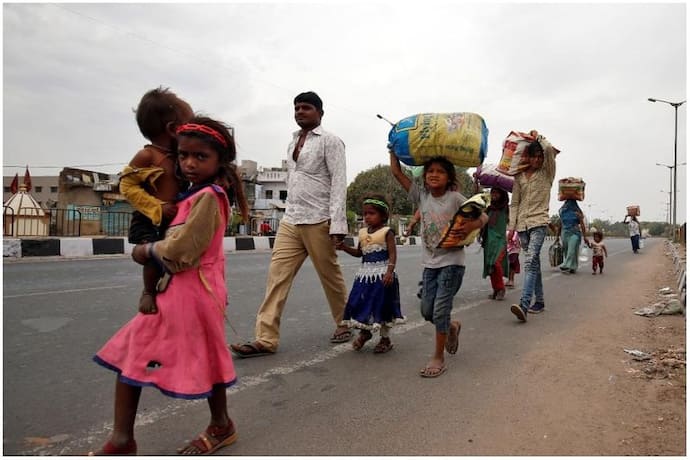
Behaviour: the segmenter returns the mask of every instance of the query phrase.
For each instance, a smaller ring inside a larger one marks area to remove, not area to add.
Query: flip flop
[[[426,367],[420,371],[420,376],[424,378],[434,378],[438,377],[443,374],[447,370],[447,366],[443,365],[440,367]]]
[[[353,332],[349,329],[339,334],[334,333],[331,337],[330,339],[330,343],[335,343],[333,344],[348,342],[353,336]]]
[[[242,344],[231,344],[230,347],[231,351],[236,357],[241,358],[249,358],[275,354],[275,352],[266,349],[258,342],[247,342]],[[250,351],[243,351],[242,348],[247,347]]]
[[[456,354],[458,349],[459,343],[459,334],[461,329],[461,325],[460,321],[455,320],[451,322],[451,330],[449,331],[445,346],[446,351],[450,354]],[[452,332],[453,326],[457,326],[455,333]]]

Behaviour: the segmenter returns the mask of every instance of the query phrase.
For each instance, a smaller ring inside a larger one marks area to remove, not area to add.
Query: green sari
[[[507,242],[506,239],[506,233],[508,217],[507,206],[502,209],[498,210],[489,209],[487,212],[489,220],[483,233],[484,262],[483,273],[483,278],[490,276],[494,269],[494,265],[501,254],[506,251]],[[508,275],[508,258],[505,254],[502,261],[503,273]]]

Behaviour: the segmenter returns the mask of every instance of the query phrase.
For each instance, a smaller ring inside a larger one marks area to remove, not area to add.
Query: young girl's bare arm
[[[384,276],[383,281],[384,286],[388,286],[391,285],[394,279],[394,274],[395,268],[397,261],[397,252],[395,236],[392,230],[389,230],[386,235],[386,240],[387,248],[389,256],[389,260],[386,272]]]
[[[344,239],[336,244],[336,249],[342,250],[343,251],[355,257],[362,257],[363,253],[362,255],[361,246],[358,244],[357,248],[353,247],[347,246],[344,241]]]
[[[408,176],[406,176],[402,170],[399,159],[398,159],[393,152],[389,152],[390,158],[390,165],[392,174],[405,190],[405,191],[409,191],[412,182]]]

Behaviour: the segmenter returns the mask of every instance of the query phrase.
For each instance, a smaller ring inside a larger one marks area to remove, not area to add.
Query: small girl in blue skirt
[[[358,237],[359,241],[357,248],[347,246],[343,243],[338,244],[337,248],[353,256],[362,258],[362,264],[356,274],[344,313],[344,322],[350,327],[360,329],[359,335],[353,342],[353,349],[361,350],[365,343],[372,338],[374,332],[379,331],[381,337],[373,353],[386,353],[394,347],[388,334],[392,326],[405,321],[400,306],[399,284],[395,269],[397,255],[395,236],[392,230],[386,224],[389,214],[389,207],[384,197],[380,195],[370,195],[364,199],[362,210],[365,227],[360,229]]]

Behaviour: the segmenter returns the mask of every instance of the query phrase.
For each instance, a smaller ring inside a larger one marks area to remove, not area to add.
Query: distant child
[[[389,216],[389,207],[384,197],[380,195],[370,195],[363,201],[362,212],[366,227],[359,230],[359,242],[357,248],[346,246],[342,241],[335,247],[355,257],[362,257],[362,264],[356,275],[344,313],[344,322],[350,327],[360,329],[358,337],[354,340],[352,345],[355,350],[360,350],[368,340],[372,339],[372,332],[379,330],[381,337],[374,349],[374,353],[385,353],[394,348],[388,333],[394,324],[404,322],[400,304],[399,284],[395,269],[397,256],[395,236],[390,227],[384,226]]]
[[[593,241],[589,243],[592,250],[592,268],[593,272],[592,275],[596,275],[597,266],[599,269],[599,273],[603,275],[604,261],[604,257],[608,257],[606,245],[603,242],[603,233],[599,230],[595,230],[593,233]]]
[[[177,150],[180,172],[189,183],[189,188],[181,193],[176,214],[163,240],[134,246],[132,255],[139,264],[155,263],[166,273],[167,287],[157,295],[157,314],[138,314],[118,331],[94,356],[94,361],[117,373],[115,394],[113,430],[108,441],[94,455],[116,455],[137,454],[137,445],[134,438],[134,424],[142,387],[153,386],[168,396],[184,399],[207,399],[211,415],[209,425],[201,434],[177,452],[186,455],[209,454],[234,442],[238,436],[227,409],[226,388],[236,383],[236,375],[230,352],[226,345],[224,321],[227,295],[223,239],[230,212],[229,196],[237,202],[245,219],[249,210],[234,160],[236,156],[234,139],[225,125],[209,118],[197,117],[178,127],[179,143]]]
[[[132,244],[151,243],[162,239],[170,222],[177,212],[175,199],[180,190],[180,179],[176,177],[175,168],[177,142],[175,132],[176,128],[193,117],[193,113],[189,104],[178,97],[168,89],[160,87],[149,91],[143,96],[136,110],[136,120],[142,135],[151,142],[138,152],[121,173],[120,190],[134,208],[127,241]],[[138,311],[147,314],[156,312],[155,296],[157,283],[162,274],[155,263],[149,262],[143,266],[144,289],[139,300]]]
[[[513,232],[512,238],[508,239],[509,233],[510,232],[506,231],[509,271],[508,282],[504,285],[510,289],[514,289],[515,285],[514,276],[520,273],[520,267],[519,256],[521,247],[520,246],[520,241],[517,232]]]
[[[506,249],[506,230],[508,219],[508,207],[509,201],[508,192],[499,188],[495,187],[490,190],[491,198],[490,205],[487,210],[488,219],[488,223],[482,230],[482,244],[484,256],[483,274],[482,278],[490,277],[493,292],[488,299],[503,300],[505,296],[505,285],[503,279],[504,275],[509,271]]]
[[[423,285],[421,300],[421,313],[424,319],[435,325],[435,340],[434,355],[420,372],[420,376],[431,378],[440,376],[445,372],[444,349],[451,354],[457,353],[461,323],[456,320],[451,321],[451,312],[453,305],[453,298],[461,286],[465,270],[465,252],[463,247],[445,248],[438,248],[444,230],[466,198],[452,188],[456,182],[456,173],[453,164],[443,157],[432,158],[424,164],[423,172],[424,186],[420,187],[403,172],[399,161],[395,154],[390,151],[390,163],[392,174],[407,192],[410,200],[418,206],[421,216],[421,236],[424,243],[422,247]],[[474,230],[482,227],[488,220],[488,216],[483,212],[480,219],[466,219],[461,227],[453,231],[453,235],[462,240]]]

